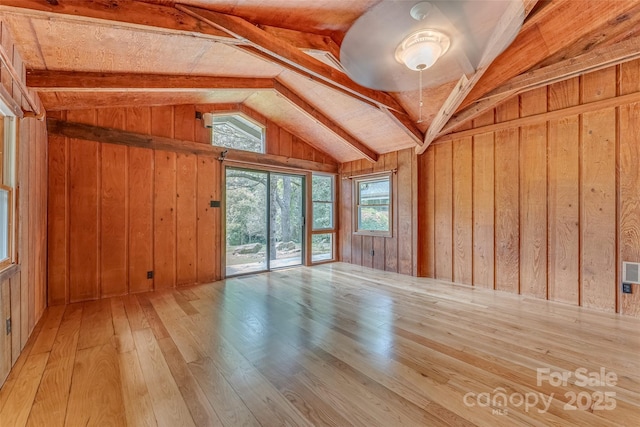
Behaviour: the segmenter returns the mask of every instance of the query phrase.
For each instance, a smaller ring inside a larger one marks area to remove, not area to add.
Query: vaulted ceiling
[[[423,121],[419,123],[418,91],[387,93],[359,86],[339,69],[340,44],[352,23],[381,0],[91,0],[0,0],[0,14],[18,45],[27,71],[27,86],[37,91],[47,111],[122,106],[231,103],[245,105],[342,161],[364,158],[374,160],[382,153],[413,147],[420,151],[442,135],[453,131],[507,98],[522,91],[639,56],[640,0],[523,0],[527,18],[516,40],[491,64],[465,76],[450,76],[449,82],[423,90]]]

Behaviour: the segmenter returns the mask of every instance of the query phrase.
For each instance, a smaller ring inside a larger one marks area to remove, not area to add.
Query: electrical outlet
[[[374,256],[375,254],[374,250],[371,250],[370,254],[372,255],[370,256]]]
[[[632,292],[632,284],[630,283],[623,283],[622,286],[622,292],[626,294],[631,294]]]
[[[148,271],[147,274],[147,279],[153,279],[153,271]]]

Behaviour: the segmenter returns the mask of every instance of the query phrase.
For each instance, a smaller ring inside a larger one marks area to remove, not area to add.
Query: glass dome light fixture
[[[395,56],[396,60],[412,70],[418,71],[426,69],[434,65],[437,60],[447,51],[450,45],[450,41],[449,37],[439,31],[431,29],[424,29],[412,33],[403,39],[396,49]]]
[[[422,116],[423,98],[422,89],[423,85],[422,80],[422,71],[433,66],[440,57],[446,53],[450,45],[450,38],[441,32],[433,29],[423,29],[412,33],[405,37],[395,50],[395,57],[398,62],[403,64],[411,70],[419,71],[419,115],[418,124],[423,121]],[[414,19],[418,20],[415,16]]]

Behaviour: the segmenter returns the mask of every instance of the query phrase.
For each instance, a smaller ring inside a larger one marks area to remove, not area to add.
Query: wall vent
[[[640,283],[640,263],[623,262],[623,283],[633,283],[637,284]]]

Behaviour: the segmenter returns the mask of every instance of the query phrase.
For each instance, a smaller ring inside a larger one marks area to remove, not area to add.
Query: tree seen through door
[[[227,168],[226,199],[226,207],[227,271],[228,275],[298,264],[302,264],[303,238],[303,178],[298,176],[231,168]],[[268,228],[271,232],[268,236],[266,222],[269,221]],[[269,253],[269,264],[265,258]]]

